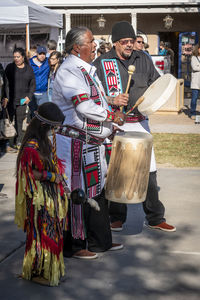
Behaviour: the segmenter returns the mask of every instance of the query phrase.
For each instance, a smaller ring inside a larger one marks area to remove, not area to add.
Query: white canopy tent
[[[0,29],[2,33],[4,29],[7,30],[13,28],[26,28],[26,50],[28,51],[30,47],[30,38],[29,34],[30,28],[41,27],[41,26],[53,28],[62,28],[63,24],[62,15],[55,12],[51,10],[36,4],[30,1],[26,0],[0,0]]]

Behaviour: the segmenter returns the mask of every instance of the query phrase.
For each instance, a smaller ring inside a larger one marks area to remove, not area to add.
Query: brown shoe
[[[123,247],[123,244],[116,243],[112,243],[112,247],[109,249],[107,250],[112,251],[114,251],[123,249],[124,245]]]
[[[166,223],[167,222],[163,222],[159,224],[154,226],[149,225],[147,226],[153,229],[157,229],[168,232],[174,232],[176,231],[176,227],[173,226]]]
[[[96,253],[89,251],[85,249],[81,249],[83,250],[80,250],[74,253],[75,254],[71,257],[82,259],[96,259],[98,256]]]
[[[31,282],[32,281],[35,283],[45,286],[50,286],[50,284],[48,280],[40,276],[35,276],[31,278]]]
[[[112,223],[111,223],[110,227],[112,231],[113,231],[117,232],[122,231],[123,227],[122,226],[122,222],[120,221],[116,221]]]

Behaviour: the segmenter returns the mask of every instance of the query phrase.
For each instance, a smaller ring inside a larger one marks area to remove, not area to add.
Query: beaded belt
[[[135,114],[133,115],[128,115],[126,118],[126,123],[133,123],[140,122],[146,119],[146,117],[140,114]]]
[[[59,134],[76,139],[80,140],[88,144],[96,145],[100,145],[104,142],[104,138],[97,137],[87,133],[86,135],[86,132],[75,127],[73,127],[68,125],[64,125],[60,127],[56,130],[57,135],[58,134]]]

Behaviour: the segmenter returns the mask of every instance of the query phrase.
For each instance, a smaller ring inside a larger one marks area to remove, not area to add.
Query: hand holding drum
[[[117,110],[116,112],[115,110],[114,117],[114,123],[119,124],[117,125],[122,126],[124,123],[126,119],[126,115],[121,112]]]

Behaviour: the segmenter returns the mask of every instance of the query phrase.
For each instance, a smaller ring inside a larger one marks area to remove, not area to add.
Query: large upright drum
[[[149,176],[150,165],[151,155],[153,140],[151,134],[142,132],[120,132],[115,135],[112,146],[111,158],[110,159],[105,189],[106,191],[106,198],[111,201],[122,203],[139,203],[145,201],[148,184]]]

